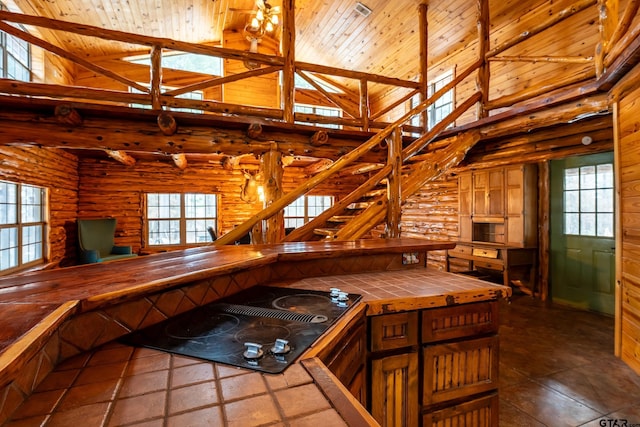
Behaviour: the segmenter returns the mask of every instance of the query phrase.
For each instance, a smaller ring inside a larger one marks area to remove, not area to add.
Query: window
[[[146,214],[148,234],[148,245],[155,246],[196,244],[210,242],[211,238],[207,227],[217,230],[217,198],[216,194],[190,193],[183,194],[175,193],[147,193],[146,198]]]
[[[203,100],[204,98],[202,91],[193,91],[195,92],[190,92],[175,96],[177,98]],[[185,108],[172,108],[170,107],[166,110],[172,111],[176,111],[196,113],[202,113],[202,110],[193,109]],[[132,104],[129,106],[136,108],[150,109],[153,107],[148,104]],[[130,87],[130,92],[133,93],[143,93],[135,88]],[[171,89],[163,86],[161,88],[161,92],[165,92]]]
[[[31,74],[30,70],[31,64],[30,43],[1,31],[0,32],[0,77],[23,81],[31,81]],[[6,10],[6,7],[0,2],[0,10]],[[20,28],[24,30],[21,25]]]
[[[213,56],[188,53],[177,53],[163,52],[162,59],[162,68],[167,68],[198,73],[209,74],[215,76],[222,76],[222,58]],[[150,67],[151,65],[150,55],[145,55],[140,57],[135,57],[125,58],[126,61],[138,64],[146,65]]]
[[[342,110],[337,108],[329,107],[323,107],[311,105],[295,104],[294,107],[294,112],[297,113],[308,114],[312,114],[329,117],[342,117]],[[322,126],[329,128],[338,129],[342,127],[337,124],[322,124]],[[310,123],[297,121],[294,123],[301,124],[308,124]]]
[[[445,93],[432,104],[428,109],[428,128],[431,129],[453,111],[454,97],[453,88]],[[436,79],[429,83],[428,92],[429,98],[430,97],[453,80],[453,72],[451,71],[440,76]]]
[[[44,260],[44,251],[45,247],[44,236],[46,226],[45,211],[46,189],[30,185],[0,181],[0,272],[15,270],[40,263]]]
[[[295,73],[294,78],[294,85],[296,89],[300,89],[317,90],[315,87],[299,75]],[[341,93],[341,91],[336,88],[325,81],[317,79],[312,79],[328,93]]]
[[[284,216],[285,228],[291,227],[296,228],[305,224],[329,208],[333,205],[333,196],[322,196],[304,196],[300,197],[293,202],[289,206],[285,207]]]
[[[564,173],[564,233],[570,235],[613,237],[614,233],[614,184],[613,164],[608,163],[595,165],[566,169]]]

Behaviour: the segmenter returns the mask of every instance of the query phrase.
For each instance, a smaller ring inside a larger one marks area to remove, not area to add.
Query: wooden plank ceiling
[[[361,0],[372,12],[367,18],[355,11],[357,0],[295,0],[296,30],[296,60],[406,79],[416,79],[418,71],[419,35],[418,6],[423,0]],[[5,0],[10,10],[57,19],[150,36],[170,38],[189,42],[220,44],[223,30],[242,29],[255,7],[255,0]],[[476,0],[427,0],[429,11],[429,62],[435,63],[455,51],[474,42],[476,38]],[[120,56],[140,47],[125,45],[63,33],[54,34],[45,30],[43,35],[65,49],[93,58]],[[514,0],[490,0],[491,20],[493,30],[516,20],[527,11],[547,2],[543,0],[520,1]],[[271,0],[272,6],[281,6],[281,0]]]

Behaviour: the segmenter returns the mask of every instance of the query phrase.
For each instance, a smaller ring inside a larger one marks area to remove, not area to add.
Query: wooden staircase
[[[281,215],[284,208],[322,182],[351,165],[365,153],[386,143],[388,154],[386,164],[365,168],[371,177],[327,210],[303,226],[297,228],[284,237],[282,241],[304,241],[325,238],[336,240],[353,240],[372,236],[400,237],[401,205],[427,182],[438,178],[462,160],[468,151],[481,138],[478,132],[470,131],[451,137],[443,148],[421,153],[436,137],[466,111],[482,100],[482,92],[476,92],[439,123],[405,147],[402,143],[402,126],[414,116],[422,113],[440,97],[477,69],[478,62],[395,122],[382,130],[358,147],[345,154],[328,167],[271,203],[264,209],[215,241],[214,245],[223,245],[231,243],[260,225],[263,220],[269,220],[276,215]]]

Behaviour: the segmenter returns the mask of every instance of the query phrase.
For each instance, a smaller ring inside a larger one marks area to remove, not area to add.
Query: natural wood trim
[[[478,19],[477,23],[478,41],[478,47],[479,57],[482,62],[478,68],[477,81],[477,89],[482,93],[482,97],[477,107],[476,118],[487,117],[489,113],[487,105],[489,99],[490,81],[490,64],[485,60],[490,43],[489,41],[490,33],[490,17],[488,0],[477,0],[477,11]]]
[[[109,70],[88,61],[76,55],[66,51],[50,43],[17,28],[0,20],[0,30],[19,38],[27,42],[40,47],[54,54],[71,61],[89,70],[110,78],[126,85],[137,89],[144,93],[148,92],[147,88],[135,82]]]
[[[342,69],[333,67],[297,61],[295,65],[297,70],[309,71],[314,73],[327,74],[359,80],[365,79],[370,82],[385,84],[394,86],[405,87],[413,89],[420,89],[420,83],[411,81],[394,78],[391,78],[363,72]]]
[[[287,123],[294,123],[295,85],[295,76],[297,65],[295,61],[295,0],[283,0],[283,26],[281,40],[281,44],[284,58],[283,65],[282,93],[283,101],[283,120]]]
[[[177,167],[181,170],[185,170],[187,166],[187,162],[186,155],[183,153],[177,153],[171,155],[173,161],[176,166]]]
[[[369,123],[370,109],[368,89],[368,83],[366,79],[361,79],[359,83],[359,91],[360,117],[362,121],[362,130],[367,131],[369,130]]]
[[[428,98],[428,71],[429,67],[428,56],[429,49],[428,40],[428,4],[424,2],[418,6],[420,37],[420,86],[419,91],[420,95],[420,100],[423,101]],[[421,115],[421,122],[423,130],[426,130],[428,125],[428,120],[427,109],[425,109]],[[407,99],[411,99],[413,94]]]
[[[359,118],[359,113],[353,109],[348,105],[339,97],[327,91],[313,79],[304,72],[302,71],[298,71],[297,74],[310,84],[322,95],[334,105],[350,115],[351,117],[355,118]]]
[[[540,62],[555,63],[584,64],[594,63],[594,56],[587,57],[577,56],[566,56],[562,57],[558,56],[506,56],[497,56],[486,59],[491,62],[527,62],[536,63]]]
[[[110,157],[119,162],[127,166],[134,166],[136,162],[135,158],[134,158],[125,152],[124,151],[120,151],[105,149],[105,153]]]
[[[151,105],[153,110],[160,110],[162,106],[161,101],[162,66],[162,47],[158,45],[153,45],[151,49],[150,58],[151,65],[150,68],[150,87],[149,92],[151,96]]]
[[[628,0],[625,10],[622,17],[610,38],[606,44],[603,52],[605,56],[611,51],[612,46],[615,46],[619,43],[623,36],[627,34],[636,15],[640,6],[640,0]]]
[[[315,383],[331,403],[348,425],[377,427],[379,424],[373,417],[341,383],[317,357],[302,360],[301,364],[313,378]]]
[[[217,77],[193,84],[164,92],[164,95],[171,96],[177,96],[186,93],[206,89],[241,80],[248,78],[260,76],[280,71],[283,68],[279,66],[270,66],[268,67],[260,68],[240,73],[222,77]]]
[[[614,154],[615,205],[614,209],[615,213],[615,272],[614,331],[614,354],[618,357],[622,357],[622,323],[623,313],[622,311],[624,292],[623,293],[624,283],[622,274],[623,270],[623,250],[624,236],[622,220],[622,174],[621,161],[622,153],[619,114],[619,101],[617,100],[612,104],[613,112]]]
[[[401,206],[403,200],[402,195],[402,134],[400,129],[397,127],[388,139],[388,153],[387,164],[392,166],[392,172],[388,175],[387,186],[387,195],[389,203],[387,213],[386,229],[388,238],[396,238],[400,237]]]
[[[161,38],[139,35],[82,24],[68,22],[37,16],[32,16],[4,11],[0,11],[0,20],[64,31],[82,35],[127,43],[143,45],[151,47],[157,45],[164,48],[197,54],[215,56],[242,61],[248,60],[273,65],[283,65],[284,61],[282,57],[249,52],[248,51],[223,48],[179,41],[165,38]]]

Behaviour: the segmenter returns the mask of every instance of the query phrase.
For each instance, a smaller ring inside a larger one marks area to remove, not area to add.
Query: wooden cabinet
[[[498,348],[498,301],[492,301],[374,316],[369,318],[370,337],[369,341],[371,378],[370,391],[370,410],[375,419],[383,426],[417,426],[454,425],[469,418],[475,420],[473,426],[497,426]]]
[[[419,315],[418,311],[412,311],[374,316],[369,317],[369,327],[370,333],[369,342],[371,366],[371,379],[370,390],[371,402],[370,409],[373,416],[383,427],[412,427],[418,425],[419,413],[419,398],[418,394],[419,380],[418,366],[419,362],[418,345]]]
[[[337,336],[331,340],[331,345],[326,347],[318,356],[328,368],[364,407],[367,401],[367,379],[366,360],[367,348],[366,317],[364,312],[353,319],[341,330],[336,332]]]
[[[518,247],[534,247],[537,243],[537,168],[535,164],[510,166],[480,171],[469,171],[459,175],[459,241],[464,242],[486,242]]]
[[[498,382],[498,303],[494,301],[469,304],[425,310],[421,314],[422,338],[422,387],[421,406],[423,427],[446,425],[458,425],[459,421],[474,419],[473,425],[483,427],[498,426],[497,398]]]

